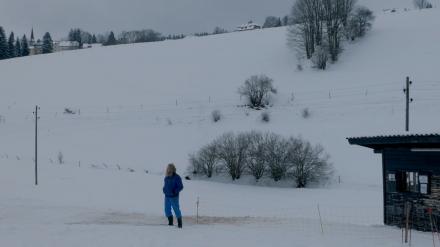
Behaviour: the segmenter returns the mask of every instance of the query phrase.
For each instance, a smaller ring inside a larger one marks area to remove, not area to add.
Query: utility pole
[[[402,90],[406,95],[406,122],[405,129],[407,133],[409,130],[409,104],[414,101],[412,100],[414,99],[410,98],[410,86],[412,83],[412,81],[410,81],[409,77],[406,77],[406,88]]]
[[[38,136],[38,121],[39,119],[38,114],[38,110],[40,109],[37,104],[37,106],[35,108],[35,113],[34,111],[35,119],[35,185],[38,185],[38,156],[37,158],[38,152],[37,153],[38,148],[38,144],[37,140]]]

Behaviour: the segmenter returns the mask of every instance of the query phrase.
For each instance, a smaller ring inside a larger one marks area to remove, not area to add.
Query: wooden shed
[[[375,153],[382,154],[384,218],[384,224],[403,227],[408,218],[413,229],[424,231],[430,231],[440,229],[440,134],[430,134],[428,135],[406,135],[384,136],[367,137],[347,138],[350,144],[357,145],[373,149]]]

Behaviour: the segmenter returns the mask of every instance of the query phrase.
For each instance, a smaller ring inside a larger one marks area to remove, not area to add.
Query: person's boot
[[[182,228],[182,218],[181,218],[176,219],[178,220],[178,228]]]
[[[173,226],[173,216],[169,216],[168,219],[168,224],[169,226]]]

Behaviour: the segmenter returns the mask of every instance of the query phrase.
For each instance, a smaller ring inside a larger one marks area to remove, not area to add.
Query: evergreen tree
[[[108,38],[106,43],[104,44],[105,46],[116,45],[117,43],[115,36],[113,32],[110,32],[110,34]]]
[[[8,58],[8,45],[6,35],[4,30],[3,27],[0,26],[0,60]]]
[[[94,35],[96,34],[93,34],[92,39],[92,44],[94,44],[98,43],[97,40],[96,36]]]
[[[22,38],[21,43],[21,56],[28,56],[30,55],[30,51],[28,42],[25,34]]]
[[[15,51],[16,49],[15,53],[16,57],[20,57],[22,54],[21,44],[19,38],[17,37],[15,45]]]
[[[289,17],[288,16],[284,16],[282,20],[282,26],[286,26],[289,25]]]
[[[8,58],[12,58],[16,57],[15,40],[14,34],[12,31],[9,37],[8,44]]]
[[[54,52],[53,51],[53,41],[49,32],[46,32],[44,36],[43,37],[42,53],[45,54]]]

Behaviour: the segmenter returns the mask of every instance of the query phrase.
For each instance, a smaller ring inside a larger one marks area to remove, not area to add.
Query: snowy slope
[[[292,246],[286,235],[296,238],[299,246],[379,246],[400,246],[400,230],[381,226],[381,204],[380,157],[363,148],[349,146],[345,138],[351,136],[397,133],[402,132],[404,125],[404,97],[402,89],[406,75],[414,80],[411,128],[414,132],[438,132],[440,81],[437,76],[440,33],[435,31],[440,24],[439,10],[403,11],[378,14],[373,31],[364,39],[346,46],[339,62],[323,73],[309,68],[297,72],[295,56],[286,45],[286,30],[282,28],[145,44],[99,48],[9,60],[0,62],[0,115],[6,119],[0,125],[0,246],[30,246],[42,241],[42,246],[167,246],[182,242],[184,246],[225,246],[224,239],[230,239],[237,245],[267,246],[276,241],[281,246]],[[265,130],[287,135],[298,135],[324,145],[342,181],[327,188],[299,190],[288,188],[268,188],[195,181],[186,181],[182,205],[189,227],[182,232],[162,228],[161,184],[164,165],[174,161],[182,174],[188,164],[187,155],[225,131]],[[279,93],[270,112],[273,120],[265,125],[259,121],[260,112],[253,112],[237,106],[243,103],[236,90],[248,76],[263,73],[273,78]],[[40,187],[32,188],[33,164],[33,106],[41,105],[39,144]],[[193,216],[196,198],[201,198],[201,213],[209,224],[195,225]],[[416,233],[414,246],[426,246],[431,243],[429,235]],[[326,234],[322,237],[316,209],[317,203],[321,205]],[[214,109],[219,109],[225,117],[220,123],[213,124],[209,116]],[[303,119],[300,111],[308,106],[312,113],[311,119]],[[66,115],[62,113],[66,107],[81,111],[76,115]],[[66,164],[56,165],[58,152],[63,152]]]
[[[174,160],[182,170],[187,166],[187,155],[225,131],[254,129],[269,130],[288,135],[300,135],[326,147],[343,179],[375,183],[379,173],[379,157],[371,155],[370,151],[348,146],[345,139],[349,136],[398,132],[403,129],[404,96],[401,90],[408,74],[414,81],[414,94],[415,102],[412,106],[412,129],[418,133],[438,130],[438,109],[435,105],[438,94],[436,71],[438,66],[435,62],[440,50],[435,48],[440,36],[435,30],[439,23],[437,10],[403,12],[396,14],[382,14],[378,16],[374,30],[364,40],[348,45],[339,62],[323,73],[308,69],[302,72],[296,71],[296,59],[287,46],[284,28],[156,43],[100,48],[4,61],[0,62],[0,73],[4,79],[0,87],[0,114],[7,119],[0,129],[1,140],[0,147],[5,154],[31,159],[33,144],[32,111],[35,104],[41,105],[40,139],[41,143],[40,155],[42,164],[55,160],[59,151],[64,154],[66,161],[74,164],[117,165],[160,173],[164,164]],[[269,110],[273,120],[269,125],[258,122],[260,112],[252,112],[246,117],[246,109],[235,107],[242,103],[236,90],[248,76],[265,73],[274,79],[279,92],[274,107]],[[210,122],[210,112],[218,108],[226,117],[219,125]],[[300,117],[300,112],[306,106],[312,111],[312,119],[305,120]],[[61,114],[66,107],[81,111],[81,115],[69,116]],[[354,163],[349,154],[362,155],[361,161]],[[362,170],[362,179],[350,175]]]

